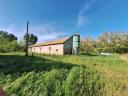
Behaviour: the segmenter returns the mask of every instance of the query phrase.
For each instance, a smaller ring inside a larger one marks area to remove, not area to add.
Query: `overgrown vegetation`
[[[89,96],[97,96],[102,95],[104,91],[103,92],[104,83],[102,82],[102,78],[100,78],[100,73],[93,69],[93,71],[89,66],[83,65],[79,65],[77,64],[78,62],[75,64],[68,62],[65,61],[66,59],[70,59],[70,57],[72,61],[72,57],[68,56],[69,58],[65,56],[65,60],[63,62],[61,55],[60,57],[59,55],[57,60],[56,56],[51,57],[46,55],[47,56],[38,55],[31,57],[25,58],[21,52],[21,54],[17,53],[1,53],[0,56],[0,86],[2,86],[5,90],[7,92],[8,96],[84,96],[82,95]]]
[[[9,96],[18,96],[67,96],[115,96],[127,96],[128,92],[128,83],[127,85],[128,77],[128,62],[127,55],[124,55],[114,54],[110,56],[84,55],[80,56],[53,56],[36,54],[35,53],[33,57],[24,58],[24,53],[0,53],[0,86],[5,89],[5,90]]]
[[[52,56],[46,55],[34,54],[34,56],[24,57],[25,53],[13,52],[14,51],[23,51],[25,47],[25,35],[23,42],[17,43],[17,38],[12,34],[6,32],[0,31],[0,53],[0,67],[0,85],[6,92],[8,96],[127,96],[128,92],[128,83],[127,85],[128,77],[128,55],[126,54],[121,55],[115,54],[108,56],[99,56],[90,54],[94,52],[94,49],[89,47],[87,43],[89,43],[100,52],[124,53],[128,52],[128,33],[105,33],[96,40],[91,39],[81,40],[81,52],[85,54],[78,56],[60,56],[50,55]],[[38,38],[30,33],[29,38],[29,45],[36,43]],[[13,53],[7,53],[11,51]]]
[[[95,69],[99,72],[101,73],[100,76],[105,84],[103,88],[103,90],[104,90],[102,95],[100,96],[127,96],[128,92],[128,83],[127,85],[128,77],[128,57],[127,59],[128,55],[126,54],[122,55],[118,54],[114,54],[110,56],[102,56],[94,55],[88,54],[90,55],[75,56],[77,57],[73,56],[57,56],[57,58],[54,57],[56,56],[47,56],[45,57],[53,60],[62,61],[62,62],[76,64],[76,63],[80,65],[85,65],[92,69],[90,70],[95,70]],[[100,82],[102,82],[101,80]]]
[[[13,34],[11,34],[5,31],[0,31],[0,52],[9,52],[22,51],[22,53],[25,49],[26,41],[26,33],[23,37],[23,40],[19,41],[18,42],[18,38]],[[38,37],[32,34],[28,34],[28,44],[29,46],[36,43],[38,41]]]
[[[104,52],[119,53],[124,53],[128,52],[128,33],[126,32],[104,32],[102,35],[95,39],[90,38],[92,37],[84,38],[82,39],[81,44],[81,52],[94,52],[93,48],[91,48],[88,44],[88,43],[90,44],[100,52]]]
[[[0,31],[0,52],[5,52],[16,51],[17,49],[17,37],[15,35],[11,34],[7,33],[9,32]]]

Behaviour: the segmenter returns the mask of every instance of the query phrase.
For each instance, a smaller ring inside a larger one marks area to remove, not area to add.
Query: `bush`
[[[1,42],[0,40],[0,52],[12,52],[17,50],[17,41],[14,41],[10,42],[6,40],[2,40]]]

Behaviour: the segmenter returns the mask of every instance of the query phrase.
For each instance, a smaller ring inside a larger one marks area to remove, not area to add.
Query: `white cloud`
[[[97,0],[90,0],[90,2],[86,3],[85,4],[83,8],[81,9],[78,15],[77,26],[77,28],[80,28],[87,24],[91,23],[90,19],[89,21],[89,16],[85,15],[86,11],[88,11],[91,7],[96,1]]]
[[[67,35],[67,32],[63,30],[63,31],[58,30],[58,29],[55,25],[55,24],[50,23],[48,24],[44,24],[31,26],[30,24],[29,29],[29,33],[32,33],[38,36],[38,42],[42,42],[55,39],[60,38],[58,37]],[[3,30],[8,32],[11,33],[15,34],[19,39],[20,40],[21,40],[23,36],[26,32],[26,26],[22,27],[20,27],[14,24],[11,24],[11,25],[4,27],[0,27],[0,30]]]
[[[8,32],[13,34],[19,38],[20,40],[21,38],[25,33],[25,32],[24,28],[21,28],[19,27],[15,24],[11,24],[7,26],[4,26],[0,27],[0,30]]]
[[[55,39],[60,38],[58,37],[63,36],[67,35],[66,31],[61,31],[57,29],[59,28],[55,28],[57,27],[53,24],[43,24],[41,25],[30,27],[29,32],[34,34],[38,36],[39,40],[39,42],[41,42]]]
[[[82,27],[87,24],[91,23],[91,21],[90,21],[88,16],[86,16],[80,15],[78,19],[78,24],[77,24],[79,29],[79,27]]]

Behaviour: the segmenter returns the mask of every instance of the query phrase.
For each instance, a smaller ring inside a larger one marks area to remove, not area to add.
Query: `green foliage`
[[[13,41],[9,42],[8,40],[4,39],[0,39],[0,52],[10,52],[18,50],[17,49],[17,45],[18,47],[17,42],[18,41]]]
[[[98,72],[93,69],[93,71],[90,67],[86,67],[86,65],[80,65],[72,64],[65,61],[69,61],[72,62],[73,60],[78,62],[78,60],[72,57],[68,56],[61,57],[53,56],[43,56],[39,55],[32,57],[24,58],[23,54],[15,53],[10,53],[9,55],[6,53],[2,53],[0,56],[0,66],[0,86],[2,86],[5,90],[7,92],[8,96],[84,96],[82,95],[89,96],[97,96],[101,95],[103,91],[103,87],[104,83],[102,81]]]
[[[9,32],[0,31],[0,52],[7,52],[16,51],[17,49],[18,44],[17,43],[17,37],[12,34],[7,33]]]
[[[0,38],[2,38],[8,40],[10,42],[18,39],[17,38],[15,35],[11,34],[9,34],[9,33],[4,31],[0,31]]]
[[[83,96],[83,93],[86,96],[97,96],[101,95],[103,90],[102,91],[102,87],[103,85],[101,80],[100,82],[100,78],[96,73],[98,72],[93,72],[95,71],[88,69],[90,68],[80,67],[74,67],[69,74],[65,82],[65,87],[64,85],[65,89],[64,87],[65,91],[65,96]]]
[[[32,45],[36,43],[38,41],[38,37],[33,34],[28,34],[28,45]],[[27,34],[25,34],[24,36],[24,40],[25,42],[27,38]]]
[[[84,39],[86,40],[82,40],[81,45],[81,51],[84,52],[92,52],[96,51],[89,45],[90,44],[96,49],[100,52],[106,52],[121,53],[127,53],[128,51],[128,33],[126,32],[105,32],[97,38],[96,39],[96,40],[89,38],[90,39],[86,38]],[[87,44],[88,41],[89,44]]]

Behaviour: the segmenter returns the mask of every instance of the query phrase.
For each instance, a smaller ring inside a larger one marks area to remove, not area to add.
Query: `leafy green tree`
[[[8,39],[9,41],[13,41],[17,40],[17,37],[15,35],[11,34],[8,35]]]
[[[0,39],[0,52],[8,52],[17,51],[17,45],[18,47],[17,41],[15,41],[9,42],[8,40],[4,39]]]
[[[17,41],[17,37],[15,35],[11,34],[9,34],[9,33],[4,31],[0,31],[0,52],[6,52],[15,51],[19,48],[16,47],[18,46]]]
[[[128,52],[128,32],[105,32],[99,36],[97,36],[99,37],[95,39],[97,40],[90,39],[92,38],[85,38],[86,40],[87,41],[83,40],[81,42],[81,51],[84,52],[93,52],[92,48],[88,46],[87,42],[90,44],[100,52],[109,52],[120,53],[124,53]]]
[[[89,37],[84,37],[86,38],[81,39],[80,48],[81,53],[85,53],[94,52],[95,50],[93,49],[96,48],[96,42],[93,38]],[[94,48],[92,48],[93,46]]]
[[[36,43],[38,41],[38,37],[36,35],[32,34],[28,34],[28,45],[32,45]],[[24,39],[26,42],[27,36],[27,34],[24,35]]]
[[[18,39],[17,38],[14,34],[9,34],[8,32],[4,31],[0,31],[0,38],[2,38],[6,39],[10,42]]]

